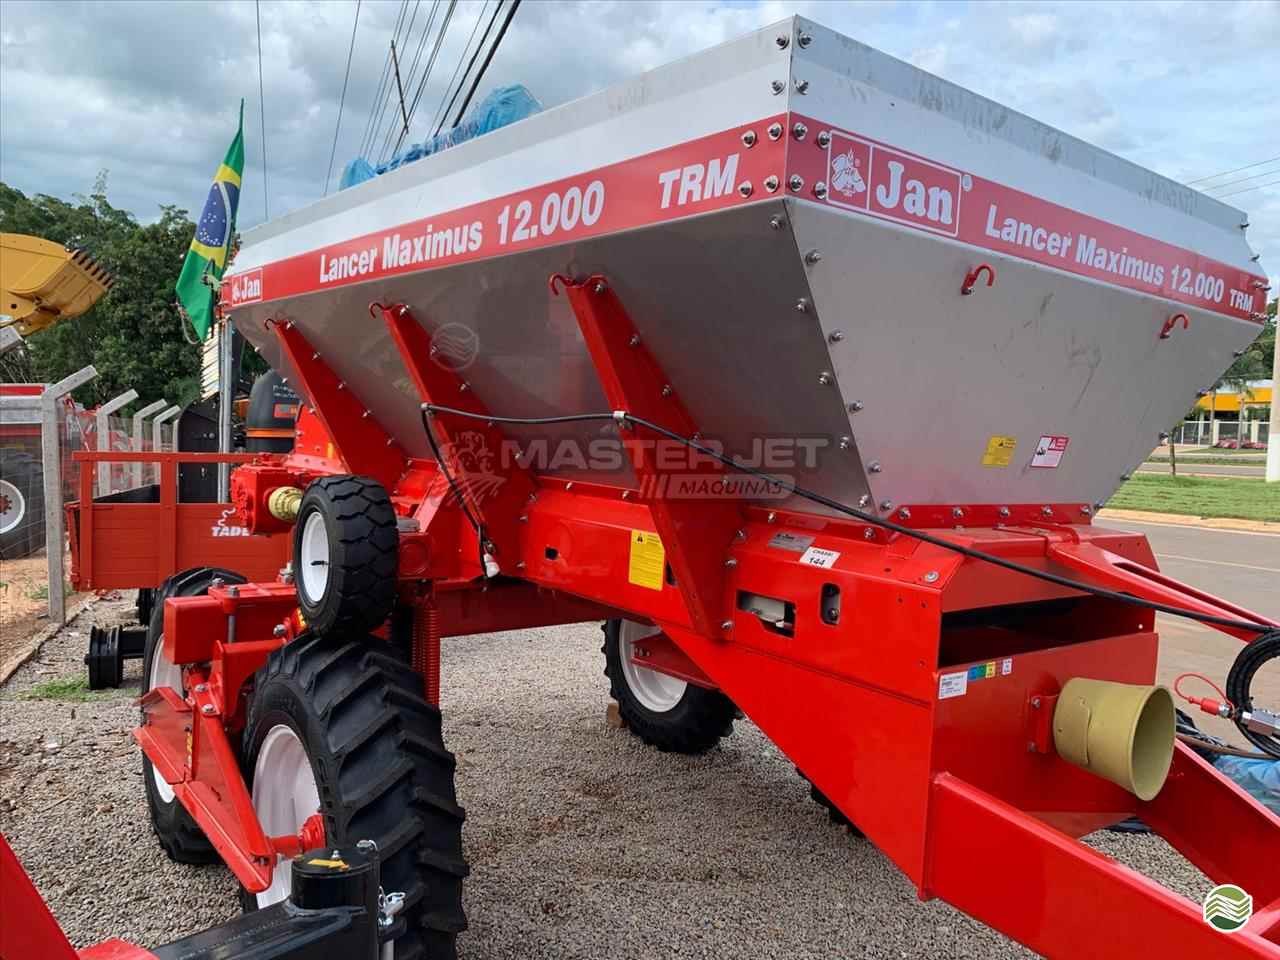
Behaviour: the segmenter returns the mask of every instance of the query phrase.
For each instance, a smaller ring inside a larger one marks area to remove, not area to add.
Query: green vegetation
[[[1259,465],[1265,462],[1265,452],[1255,451],[1244,451],[1255,453],[1254,457],[1229,456],[1216,454],[1211,456],[1178,454],[1177,463],[1179,470],[1187,469],[1193,471],[1197,465],[1221,465],[1240,466]],[[1171,459],[1167,456],[1152,456],[1147,459],[1146,463],[1163,464],[1169,464]],[[1258,457],[1259,452],[1264,455]]]
[[[27,595],[30,600],[47,600],[49,596],[49,589],[48,584],[42,584],[33,590],[29,591]]]
[[[54,700],[72,702],[88,702],[120,696],[120,691],[114,690],[93,691],[89,689],[87,679],[83,677],[61,678],[42,682],[17,695],[17,699],[28,700]]]
[[[1236,518],[1263,521],[1280,522],[1280,484],[1267,484],[1262,479],[1232,478],[1173,477],[1150,474],[1140,474],[1134,476],[1121,487],[1106,506],[1114,508],[1180,514],[1201,517]]]

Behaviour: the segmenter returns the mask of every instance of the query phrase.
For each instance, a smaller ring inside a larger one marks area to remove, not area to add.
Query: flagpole
[[[232,410],[234,387],[232,375],[232,348],[233,332],[230,320],[224,317],[218,324],[219,348],[219,396],[218,419],[218,444],[220,453],[232,453],[231,414]],[[221,462],[218,466],[218,500],[222,503],[230,502],[229,481],[231,464]]]

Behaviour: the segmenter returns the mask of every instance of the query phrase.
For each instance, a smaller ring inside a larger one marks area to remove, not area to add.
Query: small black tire
[[[152,826],[160,844],[170,859],[178,863],[203,864],[219,862],[220,858],[199,826],[177,799],[166,795],[170,790],[161,786],[150,760],[143,753],[142,757],[145,793]],[[204,595],[217,578],[229,584],[241,584],[246,582],[244,577],[234,572],[217,568],[193,568],[173,575],[157,589],[148,627],[143,659],[143,692],[152,689],[153,667],[164,654],[156,649],[163,644],[164,603],[168,597],[190,597]]]
[[[343,644],[332,638],[306,634],[274,651],[256,675],[243,742],[244,767],[252,788],[260,749],[271,731],[282,724],[289,726],[305,750],[317,788],[327,843],[340,846],[371,839],[377,844],[383,890],[405,893],[405,905],[393,932],[396,960],[454,960],[456,935],[466,928],[461,886],[469,871],[462,849],[463,810],[457,803],[454,784],[455,758],[444,745],[440,710],[424,701],[421,675],[378,648],[386,645],[371,636]],[[247,912],[258,908],[257,898],[241,889],[241,904]]]
[[[137,592],[135,605],[138,623],[147,628],[150,623],[155,604],[156,588],[140,588]]]
[[[0,559],[13,560],[33,555],[45,546],[45,518],[42,464],[35,457],[18,448],[0,448]]]
[[[731,734],[737,713],[736,707],[730,699],[718,690],[709,690],[688,683],[683,693],[668,709],[658,710],[645,705],[630,684],[623,668],[623,621],[614,618],[603,625],[605,640],[602,649],[606,662],[605,673],[610,682],[610,695],[618,704],[620,713],[628,728],[646,743],[662,751],[686,754],[701,754],[716,746],[722,738]]]
[[[861,830],[818,788],[797,768],[797,773],[809,784],[811,800],[826,810],[829,821],[834,825],[846,827],[851,834],[857,837],[865,836]]]
[[[352,635],[377,629],[391,616],[396,598],[398,562],[398,536],[395,512],[384,486],[369,477],[349,475],[322,477],[308,486],[299,507],[293,542],[293,564],[299,604],[305,622],[315,633]],[[302,555],[310,549],[303,542],[322,533],[327,554],[324,560]],[[327,574],[320,586],[308,575],[310,568],[324,563]]]

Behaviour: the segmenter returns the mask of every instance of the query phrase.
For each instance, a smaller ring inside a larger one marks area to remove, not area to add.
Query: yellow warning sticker
[[[665,550],[657,533],[638,530],[632,530],[630,534],[630,545],[628,578],[630,583],[654,590],[662,590],[665,564]]]
[[[993,435],[989,438],[982,462],[983,467],[1006,468],[1011,464],[1017,442],[1016,437],[1012,436]]]
[[[315,858],[306,862],[311,865],[326,867],[332,869],[346,870],[350,869],[349,865],[343,860],[339,859],[328,859]]]

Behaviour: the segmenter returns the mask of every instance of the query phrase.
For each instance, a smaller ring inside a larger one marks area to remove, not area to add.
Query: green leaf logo
[[[1253,898],[1239,887],[1231,884],[1223,884],[1212,889],[1203,901],[1203,917],[1205,922],[1219,930],[1228,933],[1234,932],[1245,926],[1253,912]]]

